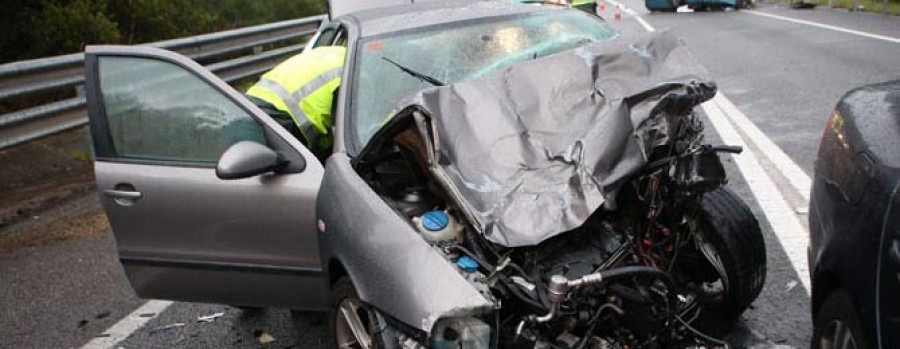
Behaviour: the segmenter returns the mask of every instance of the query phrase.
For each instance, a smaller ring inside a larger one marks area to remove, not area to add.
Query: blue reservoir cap
[[[429,231],[439,231],[444,229],[448,226],[449,222],[449,218],[444,212],[440,211],[429,211],[424,214],[422,218],[422,226]]]
[[[457,266],[462,270],[469,273],[476,272],[478,268],[478,264],[475,260],[470,257],[466,256],[461,256],[457,261]]]

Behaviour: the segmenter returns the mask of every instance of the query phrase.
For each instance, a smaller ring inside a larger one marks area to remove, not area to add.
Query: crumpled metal
[[[488,240],[507,247],[530,246],[580,226],[601,206],[615,208],[615,197],[622,185],[647,164],[650,153],[655,147],[668,144],[680,119],[679,113],[713,97],[716,89],[706,72],[679,39],[669,32],[587,45],[569,51],[520,63],[474,80],[420,91],[405,106],[423,111],[435,132],[422,135],[433,142],[438,169],[445,173],[461,200],[462,207]]]

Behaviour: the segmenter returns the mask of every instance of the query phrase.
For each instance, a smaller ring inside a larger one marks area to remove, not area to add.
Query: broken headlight
[[[473,349],[485,349],[490,348],[491,338],[491,327],[480,319],[469,317],[462,318],[448,318],[439,320],[435,325],[432,331],[430,341],[430,347],[434,349],[452,348]]]

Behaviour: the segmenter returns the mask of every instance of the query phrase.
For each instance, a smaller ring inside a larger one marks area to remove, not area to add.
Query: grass
[[[66,217],[45,223],[36,221],[44,218],[36,215],[34,221],[40,224],[30,224],[23,226],[15,227],[10,231],[3,231],[0,235],[0,253],[6,253],[28,247],[37,247],[71,239],[103,235],[110,229],[106,214],[101,210],[95,210],[72,217]]]
[[[862,11],[877,13],[882,13],[883,0],[858,0],[859,4],[864,7]],[[900,15],[900,0],[889,0],[888,2],[887,13],[891,15]],[[832,6],[836,8],[850,9],[853,7],[856,0],[832,0]],[[807,2],[814,3],[821,6],[827,6],[829,1],[830,0],[804,0]]]
[[[69,154],[70,158],[71,158],[86,164],[91,164],[92,160],[91,151],[89,150],[74,150],[76,151],[71,151]]]

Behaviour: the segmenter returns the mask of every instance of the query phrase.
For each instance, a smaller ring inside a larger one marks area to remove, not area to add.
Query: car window
[[[333,44],[337,31],[335,28],[329,28],[322,31],[313,45],[313,47],[330,46]]]
[[[402,99],[432,85],[417,78],[404,73],[396,66],[384,60],[389,59],[407,68],[434,78],[447,84],[465,81],[499,70],[521,61],[565,51],[590,42],[606,41],[616,36],[615,32],[605,26],[597,19],[578,11],[555,11],[548,13],[503,18],[493,21],[459,22],[403,34],[382,36],[361,40],[357,49],[358,60],[353,109],[354,125],[358,144],[365,144],[368,140],[393,113]]]
[[[224,150],[236,142],[248,140],[265,144],[265,137],[261,126],[245,111],[209,84],[190,72],[171,63],[148,58],[106,56],[99,58],[100,83],[108,127],[116,157],[137,159],[200,163],[215,163]]]

